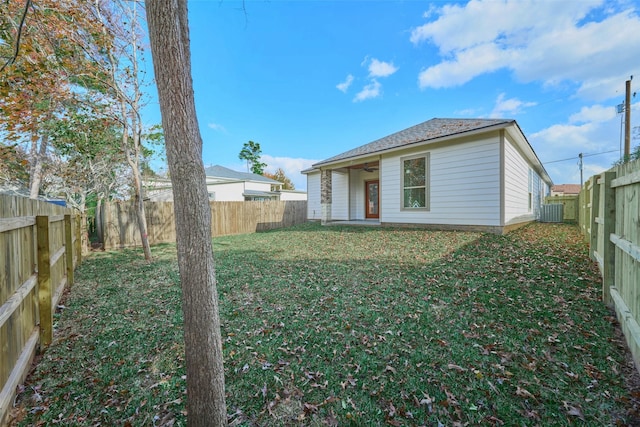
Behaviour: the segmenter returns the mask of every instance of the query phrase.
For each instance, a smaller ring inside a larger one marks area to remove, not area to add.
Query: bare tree
[[[211,238],[211,215],[202,157],[202,140],[197,121],[192,81],[187,10],[187,0],[146,0],[146,8],[150,40],[165,138],[166,152],[173,189],[179,271],[181,280],[187,377],[187,409],[189,426],[224,426],[227,422],[224,383],[223,359],[214,262]]]
[[[121,146],[132,172],[134,198],[141,243],[146,260],[150,261],[152,257],[147,231],[146,217],[143,198],[143,190],[140,159],[144,148],[142,142],[143,127],[139,112],[143,108],[142,93],[143,76],[139,66],[142,34],[140,28],[140,20],[138,14],[139,5],[135,2],[94,0],[94,12],[98,21],[103,23],[102,29],[104,44],[98,53],[94,53],[92,57],[101,68],[101,72],[107,76],[101,83],[108,88],[108,93],[115,99],[115,115],[123,128]]]

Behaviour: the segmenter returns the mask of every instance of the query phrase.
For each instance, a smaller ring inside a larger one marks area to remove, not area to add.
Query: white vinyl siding
[[[505,173],[504,180],[505,184],[504,188],[505,200],[505,224],[509,224],[515,220],[519,222],[535,219],[533,206],[537,191],[534,191],[539,178],[535,172],[531,170],[529,164],[511,142],[507,139],[505,142]],[[529,209],[529,203],[530,173],[532,178],[531,182],[532,194],[532,210]]]
[[[542,180],[536,172],[532,170],[532,213],[535,219],[538,220],[540,219],[540,215],[542,200],[541,194],[542,188]]]
[[[243,197],[244,187],[244,182],[233,182],[231,183],[209,184],[207,186],[209,193],[215,193],[215,201],[244,201],[244,195]]]
[[[332,203],[331,220],[349,220],[349,174],[347,173],[333,170],[331,179],[332,181]]]
[[[381,162],[381,222],[496,226],[500,226],[500,168],[499,137],[497,131],[494,135],[475,141],[470,140],[449,146],[430,147],[422,151],[404,152],[400,155],[384,157]],[[401,158],[408,156],[428,153],[430,157],[429,190],[429,211],[421,210],[415,211],[402,209],[401,190]]]
[[[364,183],[361,170],[357,169],[352,169],[350,172],[349,182],[350,186],[350,192],[349,190],[350,198],[349,202],[350,208],[349,220],[363,220],[365,215],[364,210],[364,189],[359,187],[364,187]]]
[[[244,189],[247,190],[266,192],[270,192],[272,189],[272,184],[268,183],[264,183],[252,181],[245,181],[245,185]]]
[[[280,193],[280,200],[283,201],[303,201],[307,200],[307,193],[303,191],[289,190],[281,190]]]
[[[320,194],[321,188],[320,171],[316,172],[307,173],[307,216],[308,220],[321,220],[321,201]]]

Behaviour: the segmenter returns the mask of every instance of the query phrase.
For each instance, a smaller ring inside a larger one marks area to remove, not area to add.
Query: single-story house
[[[575,195],[579,195],[581,188],[580,184],[560,184],[558,185],[553,185],[551,188],[551,196],[562,196]]]
[[[362,221],[384,225],[420,225],[428,228],[474,230],[502,233],[539,218],[540,206],[553,183],[516,121],[504,119],[451,119],[435,118],[316,163],[302,173],[307,175],[308,218],[327,224],[343,221]]]
[[[282,189],[283,183],[254,173],[240,172],[218,165],[205,168],[206,180],[210,201],[254,201],[277,200],[306,200],[306,192]],[[170,178],[157,178],[144,181],[145,200],[158,201],[173,201],[173,195]]]

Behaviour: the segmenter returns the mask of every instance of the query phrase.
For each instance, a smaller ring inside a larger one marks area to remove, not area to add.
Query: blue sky
[[[579,183],[578,153],[584,153],[584,174],[586,178],[608,168],[620,157],[621,117],[615,107],[624,101],[625,81],[633,74],[632,91],[638,90],[639,95],[632,99],[632,127],[640,127],[640,8],[638,1],[542,0],[476,0],[468,2],[272,0],[243,2],[228,0],[190,0],[189,9],[193,77],[197,111],[203,140],[204,165],[218,164],[245,172],[247,166],[237,157],[244,143],[250,140],[260,143],[268,172],[281,166],[299,189],[306,189],[306,178],[299,172],[313,163],[435,117],[458,118],[509,118],[517,121],[555,183]],[[152,124],[160,121],[157,104],[152,103],[144,119]],[[640,139],[633,139],[632,148],[640,143]]]

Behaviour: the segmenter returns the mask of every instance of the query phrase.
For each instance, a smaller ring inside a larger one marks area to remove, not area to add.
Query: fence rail
[[[602,297],[604,302],[615,309],[628,345],[633,355],[636,367],[640,369],[640,204],[640,160],[624,164],[592,177],[586,182],[580,194],[580,204],[579,225],[589,245],[591,258],[597,262],[602,278]]]
[[[16,388],[25,378],[39,344],[41,350],[51,343],[53,335],[53,314],[65,288],[73,284],[73,269],[81,260],[80,217],[75,215],[72,210],[48,203],[15,196],[0,195],[0,250],[3,254],[0,260],[0,426],[3,424],[15,394]]]
[[[307,221],[307,201],[247,201],[245,202],[211,202],[212,237],[224,235],[249,233],[292,226]],[[104,248],[109,249],[140,246],[140,237],[135,208],[133,203],[126,202],[105,203],[97,221],[102,223]],[[174,242],[176,237],[173,202],[145,202],[145,209],[148,237],[151,244]]]

